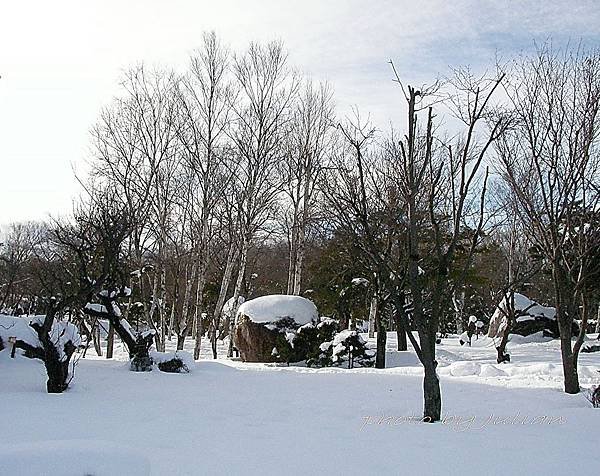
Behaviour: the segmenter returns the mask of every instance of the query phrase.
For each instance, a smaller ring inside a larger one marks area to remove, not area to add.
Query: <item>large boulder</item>
[[[242,360],[246,362],[274,362],[278,361],[277,353],[272,350],[276,348],[279,332],[271,329],[260,323],[254,323],[251,319],[246,316],[242,316],[237,325],[234,332],[234,339],[235,345],[239,352]]]
[[[237,314],[237,323],[234,333],[234,342],[243,361],[250,362],[278,362],[284,358],[281,347],[289,345],[293,347],[295,332],[299,327],[317,321],[318,315],[316,307],[313,302],[303,297],[284,295],[267,295],[244,302],[239,308]]]
[[[515,292],[514,297],[514,313],[516,317],[516,321],[511,329],[511,333],[523,336],[528,336],[542,331],[544,335],[556,338],[560,337],[556,315],[556,309],[552,307],[543,306],[521,294]],[[490,320],[489,327],[488,336],[492,338],[500,338],[507,322],[507,314],[510,308],[509,300],[505,296],[498,305]],[[578,327],[576,323],[573,323],[572,333],[574,335],[578,333]]]

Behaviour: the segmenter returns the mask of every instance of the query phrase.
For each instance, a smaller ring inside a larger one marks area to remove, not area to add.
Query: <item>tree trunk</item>
[[[178,334],[177,336],[177,340],[176,349],[179,351],[184,349],[185,337],[187,336]]]
[[[289,253],[288,264],[288,269],[287,290],[286,294],[290,295],[293,294],[296,259],[296,217],[298,211],[294,210],[294,214],[293,221],[290,234]]]
[[[566,393],[573,394],[579,393],[580,389],[578,378],[577,366],[574,360],[574,356],[572,352],[571,329],[570,325],[567,327],[560,325],[560,329],[561,335],[560,339],[561,343],[561,352],[564,380],[564,388]]]
[[[401,320],[398,312],[394,312],[394,318],[396,327],[397,337],[397,351],[408,351],[407,343],[407,339],[406,330]]]
[[[160,321],[157,326],[155,319],[155,314],[159,312],[158,307],[158,300],[159,272],[155,270],[152,283],[152,302],[147,316],[148,320],[155,331],[155,339],[156,347],[158,351],[164,351],[164,341],[161,340],[161,332]]]
[[[553,276],[556,306],[556,315],[560,333],[561,355],[564,378],[564,388],[566,393],[571,394],[579,393],[580,389],[578,378],[577,367],[572,348],[572,325],[576,307],[574,306],[575,297],[569,288],[566,273],[559,262],[553,262]]]
[[[54,322],[54,318],[56,311],[51,304],[42,325],[39,322],[31,323],[30,327],[34,329],[42,346],[41,348],[35,348],[19,340],[15,345],[27,351],[31,352],[30,356],[41,359],[44,363],[48,377],[47,384],[47,393],[62,393],[67,389],[69,381],[69,366],[71,358],[77,347],[70,340],[64,344],[63,350],[64,354],[62,359],[50,334]]]
[[[159,351],[163,352],[165,351],[166,337],[166,321],[165,317],[166,311],[166,305],[165,301],[166,295],[166,271],[161,264],[160,281],[160,296],[158,304],[159,315],[160,319],[160,329],[161,337],[160,341],[161,343]]]
[[[177,338],[177,350],[183,350],[184,343],[190,329],[189,312],[192,293],[192,287],[194,280],[199,274],[199,264],[192,264],[192,271],[189,275],[188,272],[189,267],[186,265],[186,284],[184,292],[184,297],[182,307],[181,315],[178,321]]]
[[[227,356],[229,358],[233,357],[234,337],[234,330],[236,325],[238,305],[239,298],[245,274],[249,242],[248,238],[244,238],[241,251],[239,268],[236,283],[234,288],[232,308],[231,309],[231,315],[227,317],[227,322],[229,325],[229,344]]]
[[[68,373],[69,361],[62,362],[56,358],[57,359],[51,359],[45,362],[48,377],[47,384],[47,393],[62,393],[68,388]]]
[[[516,320],[516,315],[514,304],[514,291],[509,291],[504,293],[504,301],[507,303],[505,313],[506,324],[502,333],[502,337],[499,345],[497,348],[497,363],[510,362],[510,356],[506,352],[506,348],[511,330]]]
[[[377,311],[377,297],[373,296],[371,300],[370,307],[369,315],[368,332],[368,337],[372,339],[375,335],[375,318]]]
[[[296,249],[295,252],[295,258],[293,280],[293,288],[292,295],[300,295],[303,265],[305,250],[305,222],[306,218],[304,212],[303,215],[302,222],[298,225]]]
[[[221,282],[219,294],[214,312],[215,327],[217,332],[220,325],[220,319],[232,276],[236,257],[235,243],[231,242],[228,253],[227,262]]]
[[[111,359],[113,358],[114,346],[114,338],[115,334],[114,327],[111,322],[109,322],[109,326],[107,340],[107,348],[106,357],[107,359]]]
[[[511,357],[505,352],[510,332],[511,326],[507,321],[507,325],[503,332],[502,337],[500,343],[497,348],[497,363],[499,364],[505,362],[509,362]]]
[[[194,359],[196,360],[200,359],[201,341],[204,331],[202,319],[202,314],[200,311],[202,305],[202,301],[204,289],[206,278],[206,267],[203,263],[198,280],[196,295],[196,303],[195,316],[196,328],[194,352]]]
[[[560,334],[561,354],[564,378],[564,388],[566,393],[573,394],[579,393],[580,389],[576,362],[572,347],[572,318],[566,310],[566,303],[559,301],[559,306],[557,306],[557,316]]]
[[[171,312],[170,312],[168,328],[167,339],[170,341],[172,341],[173,332],[174,326],[176,302],[176,297],[174,296],[173,302],[171,308]]]
[[[385,369],[386,351],[386,342],[387,338],[386,327],[384,323],[380,312],[376,312],[377,333],[376,348],[376,356],[375,367],[379,369]]]
[[[455,323],[457,331],[459,335],[463,333],[464,329],[463,328],[463,317],[464,307],[465,293],[466,292],[462,291],[457,295],[455,290],[452,296],[452,300],[454,305],[455,313]]]
[[[98,356],[102,356],[102,352],[100,334],[100,325],[98,320],[93,328],[92,333],[93,344],[96,352]]]
[[[424,381],[423,385],[424,391],[424,416],[423,421],[430,423],[439,421],[441,417],[441,394],[438,375],[437,377],[436,366],[435,361],[431,363],[424,364]]]

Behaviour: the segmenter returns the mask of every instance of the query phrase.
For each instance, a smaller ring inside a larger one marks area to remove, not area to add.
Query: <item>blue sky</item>
[[[111,102],[121,70],[138,61],[183,69],[189,53],[199,44],[203,30],[214,30],[234,49],[241,49],[251,40],[283,39],[288,49],[290,64],[320,80],[328,80],[334,86],[339,112],[344,115],[355,104],[383,130],[392,121],[401,125],[404,111],[387,62],[392,58],[406,82],[425,82],[448,72],[448,66],[470,65],[476,70],[492,66],[496,53],[506,58],[533,48],[534,43],[552,38],[555,45],[582,39],[590,46],[600,45],[600,1],[358,1],[354,0],[256,1],[130,0],[42,1],[21,0],[4,4],[0,18],[0,214],[0,224],[15,220],[36,219],[67,212],[78,189],[72,169],[85,173],[84,159],[88,156],[89,130],[102,106]]]

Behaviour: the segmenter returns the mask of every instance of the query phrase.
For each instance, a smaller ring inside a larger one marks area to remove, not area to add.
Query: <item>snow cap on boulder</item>
[[[299,296],[287,295],[267,295],[244,302],[238,309],[238,318],[245,316],[255,323],[272,323],[285,318],[290,318],[300,325],[306,324],[318,318],[318,312],[314,303],[308,299]]]

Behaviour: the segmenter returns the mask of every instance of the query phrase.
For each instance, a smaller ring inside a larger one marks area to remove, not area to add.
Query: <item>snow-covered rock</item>
[[[558,326],[556,320],[556,309],[553,307],[549,307],[541,305],[522,294],[514,293],[514,312],[517,319],[510,333],[526,336],[542,331],[546,334],[555,337],[559,337]],[[493,338],[501,336],[508,323],[507,314],[510,310],[511,306],[508,296],[504,296],[498,305],[490,320],[488,336]],[[574,324],[573,332],[577,333],[577,326]]]
[[[234,335],[234,341],[242,359],[247,362],[294,362],[307,359],[307,340],[319,333],[317,326],[325,322],[319,322],[316,307],[313,302],[303,297],[286,295],[268,295],[245,302],[239,307],[237,315],[237,323]],[[297,339],[301,332],[301,346],[297,347]],[[278,349],[274,354],[273,348]]]

